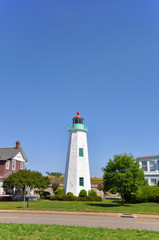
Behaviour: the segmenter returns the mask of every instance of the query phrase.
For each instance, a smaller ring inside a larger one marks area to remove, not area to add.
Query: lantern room
[[[79,114],[79,112],[77,112],[77,114],[73,119],[73,124],[83,124],[83,120],[84,120]]]
[[[73,119],[73,124],[69,126],[69,130],[80,129],[87,131],[88,129],[89,128],[85,125],[83,123],[84,118],[78,114],[80,113],[78,111],[77,114]]]

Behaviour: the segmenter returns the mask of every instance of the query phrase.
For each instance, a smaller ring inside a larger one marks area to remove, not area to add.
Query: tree
[[[6,178],[3,183],[3,187],[6,188],[21,188],[24,190],[26,186],[29,186],[31,189],[36,188],[43,189],[47,188],[49,184],[49,180],[48,177],[43,177],[41,173],[37,171],[25,170],[19,170],[18,172],[14,173],[13,173]]]
[[[63,173],[57,172],[48,172],[47,170],[46,174],[49,176],[54,176],[58,178],[63,175],[61,174]]]
[[[55,193],[55,191],[59,188],[60,184],[60,182],[59,178],[55,177],[54,178],[50,180],[51,184],[51,187],[54,193]]]
[[[58,172],[48,172],[47,170],[46,174],[50,177],[53,177],[50,179],[51,187],[52,188],[54,193],[55,193],[55,191],[59,188],[60,184],[60,176],[62,176],[62,173]]]
[[[110,159],[106,167],[104,169],[103,167],[104,174],[103,179],[104,177],[104,190],[107,191],[112,190],[110,191],[116,193],[116,192],[120,193],[122,200],[122,205],[124,205],[124,201],[126,201],[130,200],[131,196],[132,193],[136,192],[139,186],[147,184],[144,178],[144,173],[139,167],[139,162],[135,160],[135,159],[132,154],[127,155],[126,153],[124,154],[120,154],[114,155],[114,160]]]

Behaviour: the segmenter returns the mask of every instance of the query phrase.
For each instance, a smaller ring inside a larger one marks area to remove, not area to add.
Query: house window
[[[147,171],[147,161],[142,161],[142,169],[143,171]]]
[[[151,186],[156,186],[157,184],[157,180],[155,179],[151,179]]]
[[[79,148],[79,157],[83,157],[83,148]]]
[[[14,159],[12,162],[12,170],[15,170],[16,168],[16,161]]]
[[[156,170],[156,166],[154,165],[156,165],[155,162],[156,161],[150,161],[150,171],[155,171]]]
[[[10,161],[8,159],[6,162],[6,169],[9,169],[10,163]]]
[[[23,162],[20,162],[20,169],[23,169]]]
[[[159,159],[157,162],[157,170],[159,170]]]
[[[85,187],[84,186],[84,179],[85,178],[81,177],[79,179],[79,186]]]

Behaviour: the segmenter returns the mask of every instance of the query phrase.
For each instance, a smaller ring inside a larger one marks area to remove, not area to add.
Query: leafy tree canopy
[[[63,175],[61,174],[63,173],[57,172],[51,172],[47,171],[46,174],[49,176],[54,176],[58,178]]]
[[[50,177],[54,177],[50,179],[51,187],[53,190],[54,193],[59,187],[60,185],[60,176],[62,176],[62,173],[58,172],[48,172],[47,170],[46,174]]]
[[[142,185],[146,185],[147,184],[144,178],[144,172],[139,167],[139,162],[137,161],[136,160],[132,154],[127,155],[125,152],[124,154],[120,154],[114,155],[114,160],[110,159],[106,167],[104,169],[103,167],[104,174],[103,179],[104,177],[104,190],[107,191],[112,190],[110,191],[116,193],[116,192],[120,193],[122,200],[122,204],[124,204],[124,200],[128,201],[131,197],[131,194],[137,191],[138,187]]]
[[[14,173],[13,173],[6,178],[3,183],[3,187],[6,188],[12,188],[16,187],[17,188],[22,187],[20,188],[25,189],[26,186],[29,186],[31,189],[34,188],[44,189],[47,188],[50,182],[49,183],[48,177],[43,177],[41,173],[37,171],[25,170],[19,170],[18,172]]]

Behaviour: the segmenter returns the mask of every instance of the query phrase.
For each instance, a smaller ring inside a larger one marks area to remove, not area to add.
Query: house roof
[[[159,155],[148,155],[150,156],[146,156],[136,157],[136,159],[151,158],[158,157],[159,157]]]
[[[18,149],[14,148],[0,148],[0,161],[4,161],[14,158],[20,151],[25,161],[25,162],[29,162],[28,161],[24,152],[22,148],[16,148]]]

